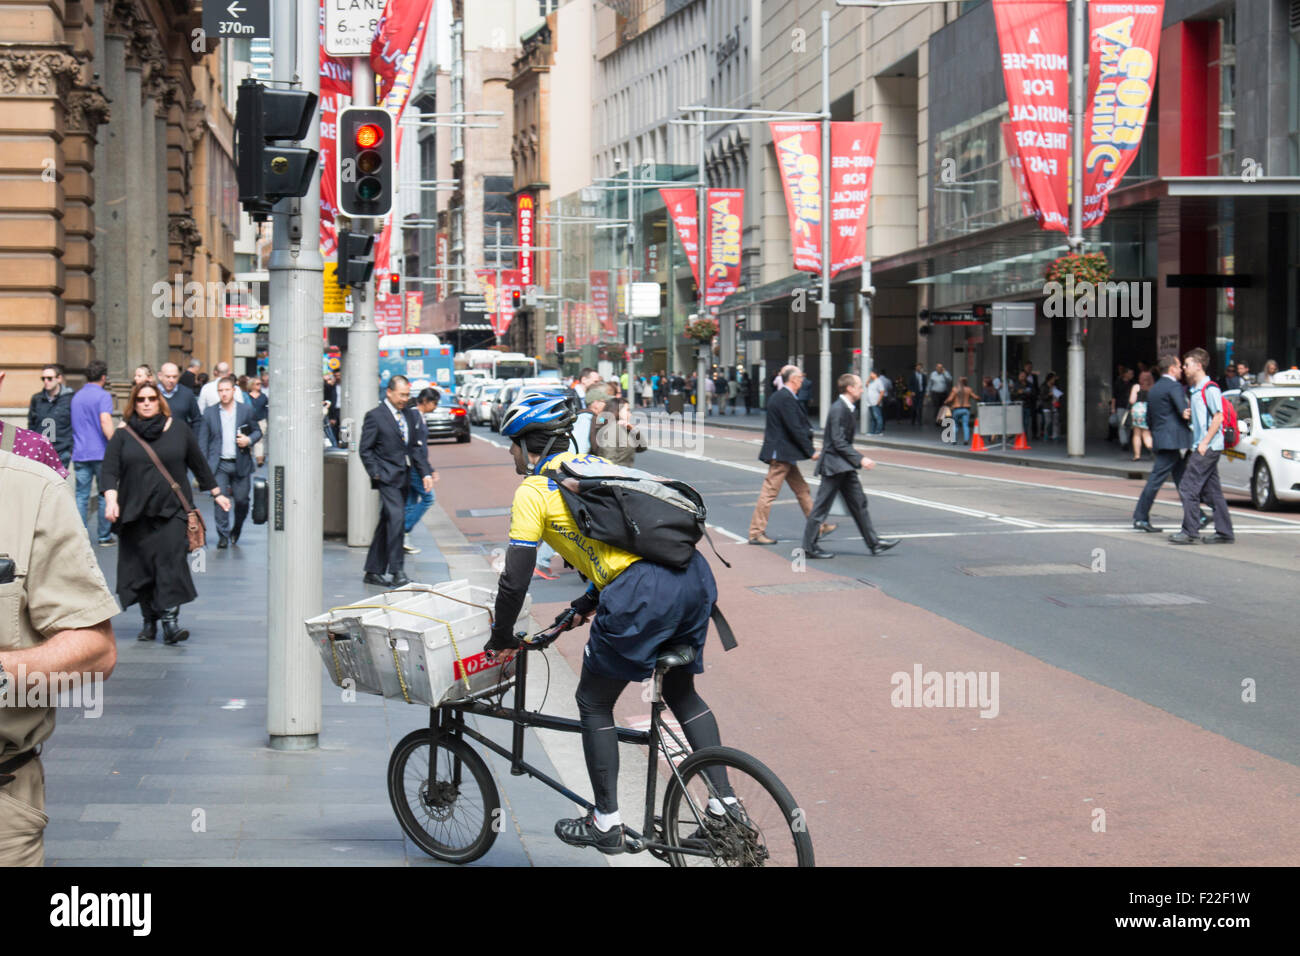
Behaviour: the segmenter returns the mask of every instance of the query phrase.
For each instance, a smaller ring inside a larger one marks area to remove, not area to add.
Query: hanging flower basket
[[[689,338],[701,343],[708,343],[717,335],[719,328],[718,322],[710,318],[704,318],[687,324],[683,333]]]
[[[1080,255],[1070,254],[1057,258],[1050,264],[1046,272],[1046,280],[1064,284],[1068,275],[1073,275],[1076,283],[1084,281],[1095,283],[1108,281],[1113,273],[1104,253],[1098,252]]]

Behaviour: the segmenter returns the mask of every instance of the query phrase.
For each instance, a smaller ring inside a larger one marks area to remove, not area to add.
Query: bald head
[[[223,361],[218,363],[214,369],[215,375],[218,379],[229,375],[231,370],[229,364]]]
[[[179,368],[175,363],[167,362],[160,367],[158,374],[158,381],[165,390],[169,392],[174,391],[179,380],[180,374]]]

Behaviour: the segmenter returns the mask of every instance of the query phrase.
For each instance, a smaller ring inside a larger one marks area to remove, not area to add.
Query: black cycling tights
[[[606,815],[618,809],[616,786],[619,764],[618,741],[612,708],[629,681],[599,676],[584,666],[576,695],[581,722],[584,753],[595,796],[596,808]],[[694,674],[679,666],[665,673],[662,687],[664,700],[681,726],[693,751],[721,744],[716,718],[694,689]],[[710,779],[719,792],[730,795],[724,771],[710,772]]]

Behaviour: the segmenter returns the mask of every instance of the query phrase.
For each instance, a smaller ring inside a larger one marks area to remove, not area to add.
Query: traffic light
[[[520,289],[512,289],[511,294],[511,303],[513,309],[517,310],[521,307],[522,297]]]
[[[389,274],[389,290],[390,294],[398,294],[400,291],[400,273],[394,272]]]
[[[391,115],[386,109],[370,107],[347,107],[338,114],[337,139],[338,148],[337,189],[339,212],[351,218],[380,218],[390,213],[393,199],[393,167],[394,141]]]
[[[558,359],[562,360],[564,355],[565,347],[565,335],[558,335],[556,338],[556,354]]]
[[[235,159],[239,201],[256,221],[266,221],[275,203],[286,197],[302,197],[307,194],[317,163],[318,151],[298,146],[278,145],[275,141],[300,141],[305,138],[313,120],[317,101],[316,94],[301,90],[268,88],[251,79],[245,79],[238,88],[235,128]]]
[[[339,230],[338,235],[338,266],[336,277],[338,284],[345,288],[349,286],[360,287],[369,282],[374,268],[374,260],[368,258],[372,253],[375,237],[371,235]]]

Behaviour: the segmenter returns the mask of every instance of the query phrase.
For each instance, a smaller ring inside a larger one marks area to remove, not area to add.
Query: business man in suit
[[[917,363],[909,376],[909,388],[912,393],[912,417],[914,425],[921,426],[923,422],[927,378],[922,363]]]
[[[877,554],[898,545],[898,539],[882,539],[875,532],[870,520],[867,501],[857,474],[859,469],[866,470],[874,467],[874,461],[863,456],[852,447],[857,426],[856,403],[862,399],[864,387],[859,376],[849,373],[840,376],[837,382],[839,397],[828,412],[823,444],[815,472],[822,480],[816,500],[806,524],[803,539],[803,549],[808,558],[831,558],[836,555],[818,546],[819,530],[836,496],[843,495],[847,507],[872,554]]]
[[[219,534],[218,550],[237,542],[249,509],[250,477],[255,468],[251,448],[262,436],[250,405],[235,401],[236,382],[228,375],[217,383],[218,403],[210,406],[202,413],[199,429],[199,446],[222,491],[234,504],[234,526],[230,528],[230,513],[214,506],[214,522]]]
[[[765,534],[771,507],[783,483],[788,483],[797,498],[805,516],[812,512],[812,498],[809,488],[798,468],[797,462],[817,457],[812,442],[812,430],[805,409],[796,397],[804,380],[804,375],[798,367],[792,365],[782,368],[780,375],[782,384],[768,401],[764,440],[758,458],[769,466],[750,524],[749,544],[770,545],[777,542]],[[821,534],[829,534],[837,526],[828,524],[821,529]]]
[[[185,422],[197,436],[201,417],[196,397],[193,391],[181,384],[181,374],[177,365],[168,361],[159,367],[158,382],[159,389],[168,402],[172,417]]]
[[[410,398],[410,382],[405,376],[394,375],[389,380],[384,401],[365,415],[359,446],[359,455],[374,488],[380,492],[381,514],[366,558],[364,583],[387,587],[400,587],[411,581],[404,571],[403,535],[406,493],[410,469],[422,454],[427,468],[427,445],[417,451],[415,444],[418,438],[406,411]],[[433,476],[427,474],[421,481],[425,491],[432,490]],[[391,581],[383,576],[389,572],[393,573]]]
[[[1152,436],[1154,451],[1153,467],[1133,513],[1133,527],[1153,534],[1162,530],[1150,524],[1150,508],[1164,482],[1171,477],[1176,488],[1180,485],[1186,465],[1185,453],[1191,446],[1191,433],[1187,421],[1190,411],[1188,398],[1181,381],[1182,371],[1180,360],[1176,355],[1164,355],[1157,361],[1156,368],[1159,379],[1148,392],[1147,405],[1147,419]]]

